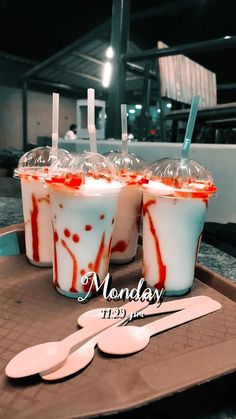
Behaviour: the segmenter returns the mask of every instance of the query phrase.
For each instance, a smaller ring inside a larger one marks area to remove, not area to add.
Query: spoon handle
[[[200,303],[194,304],[187,308],[179,312],[165,317],[165,318],[154,321],[147,325],[142,327],[150,333],[150,337],[165,330],[167,330],[178,325],[185,323],[192,320],[203,316],[220,309],[222,307],[220,303],[212,299],[209,299]]]
[[[211,300],[209,297],[205,296],[195,296],[197,297],[182,298],[182,299],[165,302],[163,303],[158,307],[154,304],[150,305],[143,310],[142,310],[140,314],[143,314],[145,317],[148,316],[171,312],[181,310],[186,308],[194,304],[203,302]]]
[[[65,345],[68,350],[75,349],[74,347],[78,345],[82,342],[94,336],[100,332],[120,322],[122,320],[119,318],[109,319],[96,319],[90,324],[68,336],[61,341],[62,344]],[[150,304],[146,301],[136,300],[138,301],[131,301],[118,308],[126,310],[126,315],[122,321],[124,322],[131,314],[136,313],[142,310]]]

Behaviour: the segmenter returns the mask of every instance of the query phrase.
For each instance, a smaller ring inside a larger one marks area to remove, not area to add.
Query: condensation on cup
[[[44,183],[44,179],[47,175],[52,162],[57,158],[70,154],[66,151],[58,148],[56,155],[52,152],[51,147],[37,147],[24,154],[20,159],[17,167],[14,171],[14,177],[20,179],[21,185],[23,212],[25,231],[25,236],[26,254],[30,263],[41,267],[48,267],[52,266],[53,254],[53,238],[51,216],[49,191]]]
[[[105,154],[105,156],[116,165],[120,179],[125,186],[122,190],[118,200],[118,205],[115,217],[115,223],[112,238],[111,255],[110,262],[114,264],[124,264],[133,261],[137,252],[138,236],[140,231],[140,227],[142,212],[142,190],[139,188],[143,181],[143,173],[146,163],[141,157],[134,153],[112,151]]]
[[[111,237],[114,225],[114,220],[118,199],[122,186],[118,178],[116,170],[113,164],[103,156],[97,153],[87,152],[81,155],[74,154],[69,161],[61,161],[57,163],[52,171],[52,176],[47,179],[50,191],[51,208],[54,236],[53,282],[57,291],[65,296],[73,298],[83,297],[88,293],[93,294],[94,290],[90,280],[84,282],[84,276],[90,272],[95,272],[101,284],[108,272],[111,247]]]
[[[164,289],[166,294],[171,296],[182,295],[190,291],[193,283],[195,267],[203,229],[206,217],[209,199],[215,195],[216,189],[210,172],[196,161],[177,158],[165,158],[155,162],[144,171],[150,182],[142,186],[143,192],[143,275],[148,284],[159,289]]]

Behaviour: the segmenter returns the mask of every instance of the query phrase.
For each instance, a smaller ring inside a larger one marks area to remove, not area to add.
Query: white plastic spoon
[[[162,319],[157,320],[141,327],[133,326],[129,326],[116,328],[112,328],[104,332],[98,340],[98,346],[100,350],[106,353],[114,355],[126,355],[134,353],[143,349],[148,345],[150,338],[156,334],[182,324],[203,316],[220,309],[221,308],[221,304],[214,300],[210,299],[207,301],[195,304],[177,313],[169,315]]]
[[[33,346],[26,349],[17,354],[7,365],[5,369],[5,372],[8,377],[17,378],[28,376],[59,366],[65,361],[71,351],[75,346],[120,321],[119,317],[118,319],[108,319],[104,320],[98,319],[91,323],[86,327],[68,336],[60,341],[52,342],[48,342]],[[121,308],[126,310],[126,317],[129,317],[132,313],[140,311],[148,305],[148,301],[132,301],[122,306]]]
[[[78,372],[91,362],[94,356],[96,346],[98,341],[106,331],[98,334],[69,355],[61,367],[41,372],[40,375],[45,380],[55,380],[64,378]],[[183,309],[193,304],[210,301],[212,300],[206,296],[197,296],[163,303],[158,307],[154,304],[150,305],[138,313],[143,315],[143,317],[160,314]],[[103,318],[104,314],[104,308],[99,308],[83,313],[78,319],[78,324],[83,327],[86,327],[91,321]],[[116,327],[121,325],[128,320],[122,320],[116,324],[112,327]]]

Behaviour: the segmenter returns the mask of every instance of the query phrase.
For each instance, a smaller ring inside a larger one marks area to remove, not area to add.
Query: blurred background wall
[[[32,67],[32,62],[6,54],[1,54],[0,61],[0,149],[8,148],[22,149],[23,138],[22,137],[22,90],[17,81],[22,73]],[[29,143],[33,144],[37,144],[37,137],[44,136],[51,136],[51,131],[52,95],[50,94],[31,90],[29,86],[28,97],[28,129]],[[73,98],[64,97],[60,94],[60,100],[59,119],[60,123],[59,128],[59,134],[62,138],[71,124],[76,122],[76,100]]]

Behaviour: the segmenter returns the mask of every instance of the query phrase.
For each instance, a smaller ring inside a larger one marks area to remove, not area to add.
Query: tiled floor
[[[21,194],[20,181],[11,177],[5,176],[1,176],[0,179],[0,197],[5,197],[20,198],[21,196]]]
[[[21,183],[17,180],[10,177],[3,176],[5,177],[0,177],[0,227],[2,227],[13,224],[22,222],[23,220],[22,205],[20,184]]]

